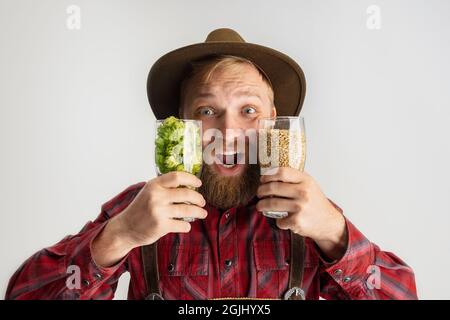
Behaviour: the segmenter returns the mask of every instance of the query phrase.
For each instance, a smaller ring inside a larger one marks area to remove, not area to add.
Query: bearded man
[[[6,299],[113,299],[119,276],[128,270],[131,276],[128,299],[202,299],[225,298],[324,299],[417,299],[413,270],[394,254],[383,251],[364,236],[344,215],[342,210],[324,195],[316,180],[305,172],[291,168],[279,168],[274,174],[260,176],[258,164],[238,163],[235,145],[239,131],[258,128],[258,119],[299,115],[305,95],[305,79],[302,69],[293,59],[271,48],[245,42],[238,33],[230,29],[217,29],[209,34],[206,41],[169,52],[158,60],[150,70],[147,85],[148,99],[156,117],[162,119],[173,115],[181,118],[202,120],[203,130],[216,129],[223,133],[223,152],[213,156],[226,160],[204,165],[200,179],[186,172],[171,172],[131,186],[103,205],[100,215],[94,222],[89,222],[76,236],[68,236],[54,246],[43,249],[28,259],[12,277],[6,295]],[[69,266],[78,266],[81,279],[79,287],[68,285]],[[288,212],[287,218],[275,219],[262,215],[263,210]],[[191,224],[180,218],[197,218]]]

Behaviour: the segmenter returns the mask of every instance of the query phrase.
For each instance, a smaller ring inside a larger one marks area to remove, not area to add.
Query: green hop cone
[[[186,171],[197,175],[201,169],[202,160],[201,141],[200,129],[192,123],[183,121],[171,116],[164,120],[157,130],[157,136],[155,140],[155,160],[160,173],[165,173],[173,171]],[[192,141],[194,145],[189,145]],[[188,150],[184,149],[189,146]],[[183,145],[187,142],[187,146]]]

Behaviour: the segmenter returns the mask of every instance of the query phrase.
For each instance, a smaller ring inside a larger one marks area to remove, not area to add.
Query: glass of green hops
[[[155,158],[157,175],[161,175],[169,172],[178,171],[182,171],[190,173],[200,177],[202,166],[202,122],[198,120],[179,119],[172,116],[162,120],[156,120]],[[196,218],[180,218],[187,222],[194,222]]]

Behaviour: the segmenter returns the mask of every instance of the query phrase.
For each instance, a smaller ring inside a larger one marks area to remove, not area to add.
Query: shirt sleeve
[[[378,246],[371,242],[346,218],[346,224],[348,239],[348,243],[346,251],[343,257],[338,261],[329,262],[319,255],[321,263],[320,271],[321,295],[324,299],[417,299],[417,295],[415,281],[415,277],[412,269],[404,262],[393,253],[382,251]],[[342,209],[333,203],[338,210],[342,213]]]
[[[50,247],[42,249],[27,259],[11,278],[6,293],[5,299],[19,299],[24,300],[33,299],[113,299],[118,280],[122,273],[127,271],[127,256],[114,266],[106,268],[98,266],[93,259],[91,253],[91,245],[96,236],[103,230],[109,218],[120,212],[129,205],[145,183],[139,183],[131,186],[109,201],[102,205],[102,211],[95,221],[87,223],[78,234],[66,237],[58,243]]]

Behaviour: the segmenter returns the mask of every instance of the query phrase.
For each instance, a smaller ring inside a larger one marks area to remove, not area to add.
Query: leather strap
[[[291,233],[291,257],[290,270],[288,291],[286,293],[284,297],[285,300],[305,300],[305,294],[302,288],[303,284],[304,263],[305,251],[305,243],[303,237],[292,232]]]
[[[157,249],[157,241],[155,243],[141,247],[141,251],[145,282],[146,282],[148,296],[144,299],[149,300],[163,300],[163,298],[160,291],[159,284],[158,256]]]

